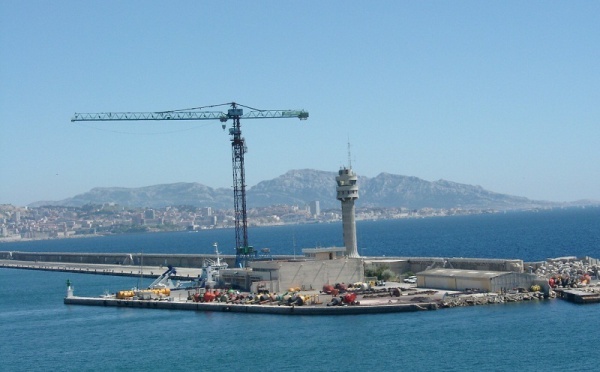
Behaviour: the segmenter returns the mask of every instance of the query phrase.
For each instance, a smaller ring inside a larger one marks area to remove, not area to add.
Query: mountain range
[[[434,208],[492,209],[503,210],[552,207],[559,206],[599,204],[591,201],[582,201],[570,203],[561,203],[532,200],[528,198],[497,193],[486,190],[481,187],[441,180],[431,182],[415,177],[382,173],[374,178],[358,176],[359,198],[356,203],[357,207],[402,207],[411,209]],[[85,193],[59,201],[43,201],[32,203],[30,207],[47,205],[80,207],[86,204],[113,203],[127,207],[161,208],[166,206],[187,205],[199,207],[211,207],[215,209],[231,209],[233,205],[233,193],[231,188],[212,188],[199,183],[174,183],[135,188],[109,187],[95,188]],[[303,169],[290,171],[276,178],[261,182],[247,189],[247,207],[263,207],[280,204],[295,205],[305,205],[312,201],[319,201],[322,209],[339,208],[341,204],[336,199],[336,172]]]

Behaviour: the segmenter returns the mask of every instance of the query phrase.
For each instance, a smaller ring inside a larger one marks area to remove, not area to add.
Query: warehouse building
[[[536,278],[535,275],[529,274],[510,272],[490,271],[468,270],[463,270],[443,268],[439,268],[416,273],[418,287],[423,288],[441,289],[461,291],[469,289],[490,292],[499,292],[516,288],[528,288],[533,285]]]
[[[319,290],[326,284],[347,283],[345,284],[364,281],[363,261],[359,259],[343,258],[342,259],[310,260],[306,259],[285,261],[251,261],[248,269],[225,269],[220,271],[221,280],[229,285],[254,292],[261,288],[267,289],[271,292],[282,292],[287,291],[291,288],[299,288],[303,290]]]

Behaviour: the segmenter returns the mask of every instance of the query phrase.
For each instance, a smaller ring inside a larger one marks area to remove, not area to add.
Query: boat
[[[175,282],[170,278],[177,274],[176,269],[170,265],[166,271],[153,282],[149,285],[148,289],[162,289],[167,288],[172,291],[196,289],[201,288],[215,288],[220,278],[220,270],[227,269],[228,265],[225,261],[221,261],[220,254],[218,250],[218,244],[214,242],[213,246],[215,247],[216,260],[208,258],[204,259],[203,262],[201,274],[196,279],[188,281],[179,281]]]
[[[220,254],[218,250],[218,245],[216,242],[212,245],[215,247],[216,261],[211,259],[207,258],[203,261],[202,272],[200,276],[201,288],[214,288],[218,282],[220,277],[220,270],[228,269],[228,264],[220,259]]]

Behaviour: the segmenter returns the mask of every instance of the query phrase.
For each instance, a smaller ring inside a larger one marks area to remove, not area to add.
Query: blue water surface
[[[76,306],[62,304],[67,278],[74,282],[76,294],[96,295],[106,290],[113,291],[134,286],[136,278],[129,278],[7,269],[0,269],[0,318],[1,370],[14,371],[148,370],[152,371],[167,370],[180,371],[194,369],[210,371],[233,370],[286,370],[307,369],[321,371],[370,370],[393,371],[402,370],[497,371],[522,370],[526,371],[597,370],[600,356],[596,349],[600,321],[598,305],[575,305],[558,300],[449,309],[414,313],[341,316],[284,316]]]
[[[0,269],[0,371],[150,371],[295,370],[336,371],[359,370],[402,371],[530,371],[597,370],[600,363],[597,347],[600,327],[600,305],[576,305],[558,300],[460,308],[413,313],[343,316],[284,316],[76,306],[63,305],[67,278],[74,283],[76,294],[94,296],[139,285],[138,278],[8,269]],[[394,256],[499,257],[535,260],[567,255],[585,255],[600,258],[600,208],[390,221],[366,221],[357,223],[359,248],[364,254]],[[202,253],[211,253],[214,240],[224,247],[233,245],[233,230],[214,230],[195,233],[163,233],[0,244],[0,250],[98,252]],[[303,247],[341,245],[341,224],[306,225],[254,228],[250,230],[251,240],[256,247],[271,247],[276,254],[291,254]]]
[[[569,255],[600,257],[600,208],[596,207],[495,214],[357,222],[357,237],[359,254],[369,256],[452,257],[499,258],[522,259],[526,261],[536,261]],[[235,241],[233,229],[219,229],[194,232],[173,232],[134,234],[100,237],[4,243],[0,244],[0,251],[57,252],[180,253],[185,254],[214,253],[213,243],[217,242],[223,254],[234,254]],[[249,228],[249,241],[256,248],[270,248],[273,254],[302,254],[302,248],[343,246],[342,223],[323,224],[314,224],[256,227]]]

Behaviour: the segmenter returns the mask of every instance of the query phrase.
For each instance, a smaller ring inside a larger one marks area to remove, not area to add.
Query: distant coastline
[[[193,232],[210,229],[234,229],[233,216],[227,216],[228,211],[210,211],[214,218],[207,218],[202,208],[198,208],[197,213],[189,211],[178,213],[169,208],[161,210],[147,209],[124,211],[108,209],[104,206],[97,206],[98,215],[91,215],[79,208],[52,207],[51,206],[21,209],[12,206],[12,212],[7,213],[11,219],[4,218],[0,232],[0,243],[80,238],[88,238],[136,233],[174,232]],[[276,206],[280,215],[274,214],[274,210],[251,210],[252,217],[248,219],[250,227],[293,225],[341,222],[341,211],[326,211],[318,215],[311,214],[291,206]],[[499,213],[495,210],[434,209],[430,208],[410,211],[396,208],[357,208],[357,221],[408,219]],[[182,219],[187,212],[188,221],[179,224],[165,220],[169,210],[174,218]],[[143,219],[140,215],[148,214],[153,218]],[[43,218],[36,218],[40,214]],[[218,224],[218,220],[224,221]],[[49,218],[48,214],[54,216]]]
[[[68,239],[91,238],[121,235],[166,232],[196,232],[204,230],[225,229],[234,229],[233,223],[209,225],[197,225],[193,223],[184,226],[172,224],[140,224],[146,221],[136,222],[131,221],[127,224],[121,222],[117,230],[95,228],[91,226],[105,224],[109,227],[117,225],[113,223],[107,224],[107,215],[103,213],[103,218],[99,220],[92,220],[86,219],[88,226],[77,231],[73,228],[78,227],[78,220],[74,219],[70,222],[71,230],[67,229],[65,224],[61,225],[57,223],[51,224],[45,223],[45,231],[29,218],[23,221],[29,221],[19,228],[15,227],[19,224],[14,221],[13,228],[19,229],[19,233],[11,232],[5,226],[0,233],[0,243],[9,243],[35,241]],[[446,209],[436,210],[429,208],[417,211],[403,212],[395,208],[377,208],[377,214],[370,208],[357,208],[357,221],[377,221],[405,219],[417,219],[439,217],[448,217],[505,213],[535,213],[543,211],[585,208],[587,207],[572,207],[570,208],[537,208],[507,211],[489,210],[463,210],[459,209],[445,210]],[[302,218],[296,218],[286,222],[279,220],[273,221],[273,215],[269,215],[271,220],[265,219],[257,213],[249,220],[251,227],[288,226],[325,223],[340,223],[340,215],[328,213],[329,218],[318,218],[318,216],[308,216],[302,212],[297,215]],[[57,219],[64,219],[64,213],[68,213],[72,216],[76,208],[50,207],[43,207],[44,210],[54,210]],[[35,209],[35,208],[24,210],[25,215]],[[161,211],[152,210],[155,215]],[[134,213],[144,213],[143,210]],[[263,213],[267,215],[271,211]]]

